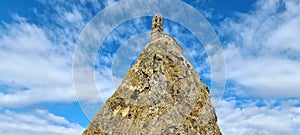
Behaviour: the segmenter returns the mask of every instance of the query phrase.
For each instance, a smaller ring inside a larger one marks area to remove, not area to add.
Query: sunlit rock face
[[[187,134],[216,135],[222,135],[217,124],[217,119],[215,111],[211,103],[209,91],[207,87],[201,80],[199,76],[190,63],[186,60],[182,54],[182,49],[173,38],[168,35],[162,33],[162,17],[157,13],[153,18],[153,23],[151,36],[151,40],[146,46],[136,62],[128,71],[123,79],[121,84],[110,98],[106,102],[91,122],[88,128],[84,131],[83,135],[126,134],[132,135],[141,134],[179,134],[183,135]]]

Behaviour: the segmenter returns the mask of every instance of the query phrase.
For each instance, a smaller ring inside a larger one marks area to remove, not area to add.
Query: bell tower
[[[162,21],[163,23],[162,18],[162,16],[158,13],[156,13],[152,20],[152,28],[151,37],[151,41],[159,37],[163,30]]]

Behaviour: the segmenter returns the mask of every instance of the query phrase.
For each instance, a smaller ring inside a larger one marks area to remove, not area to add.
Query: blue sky
[[[148,38],[151,27],[151,17],[147,16],[131,19],[114,28],[104,40],[102,45],[97,52],[96,62],[92,69],[95,76],[95,81],[102,100],[95,101],[93,95],[88,91],[84,94],[78,95],[74,89],[72,72],[73,58],[78,39],[88,24],[97,13],[108,7],[115,5],[119,1],[109,0],[101,0],[55,1],[13,0],[13,1],[0,1],[0,134],[8,135],[17,134],[55,134],[59,135],[80,134],[89,125],[89,118],[114,91],[120,82],[124,74],[129,67],[149,40]],[[259,1],[251,0],[240,1],[236,0],[223,1],[211,0],[184,1],[203,15],[216,33],[221,43],[226,65],[226,84],[222,99],[211,97],[217,109],[218,121],[223,134],[245,135],[276,135],[287,134],[296,135],[300,130],[300,73],[299,69],[300,65],[300,2],[296,0],[264,0]],[[179,23],[165,18],[164,23],[164,32],[174,37],[185,49],[185,56],[193,63],[195,68],[205,83],[211,88],[211,65],[210,60],[202,44],[191,31]],[[127,50],[126,55],[131,57],[121,59],[123,50]],[[92,110],[90,116],[86,116],[86,110]]]

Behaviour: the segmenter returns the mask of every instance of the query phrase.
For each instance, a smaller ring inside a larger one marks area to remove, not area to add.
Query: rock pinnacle
[[[120,85],[115,92],[105,103],[93,119],[88,127],[82,135],[110,135],[114,134],[135,135],[145,135],[149,134],[158,135],[172,134],[181,135],[192,135],[196,134],[203,135],[222,135],[217,123],[217,116],[211,102],[209,89],[202,81],[192,65],[186,60],[182,54],[182,47],[170,36],[163,33],[163,17],[159,14],[155,14],[152,21],[152,29],[150,41],[143,50],[135,64],[130,67]]]

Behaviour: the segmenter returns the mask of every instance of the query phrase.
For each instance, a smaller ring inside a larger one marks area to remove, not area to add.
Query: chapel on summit
[[[116,134],[135,135],[163,135],[167,134],[182,135],[222,135],[217,123],[217,116],[211,102],[209,89],[202,81],[200,77],[191,64],[186,60],[182,54],[182,49],[178,43],[170,36],[163,33],[163,17],[159,14],[155,14],[152,21],[152,29],[150,41],[141,53],[136,63],[132,65],[127,72],[120,85],[115,92],[105,103],[96,115],[82,135],[112,135]]]

